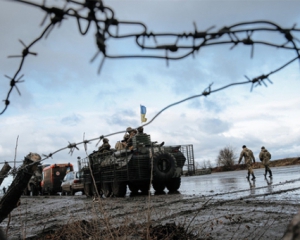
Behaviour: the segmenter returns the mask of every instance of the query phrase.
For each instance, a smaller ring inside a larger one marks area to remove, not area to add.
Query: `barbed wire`
[[[251,46],[251,59],[254,55],[254,45],[264,45],[276,48],[295,51],[297,58],[300,59],[300,49],[296,42],[300,42],[293,34],[300,32],[295,23],[291,28],[284,28],[277,24],[270,21],[257,21],[243,22],[228,26],[223,27],[216,31],[212,31],[216,26],[211,27],[204,31],[198,31],[194,21],[194,32],[184,33],[159,33],[149,32],[146,25],[140,22],[132,21],[121,21],[116,18],[113,9],[105,6],[101,0],[86,0],[81,2],[70,0],[66,0],[63,8],[53,7],[46,6],[46,1],[44,0],[43,4],[37,4],[29,1],[21,0],[16,1],[22,3],[41,9],[46,14],[40,26],[43,26],[48,17],[51,22],[45,27],[40,36],[31,42],[28,46],[21,40],[18,41],[25,47],[20,55],[12,55],[7,57],[17,57],[21,58],[19,67],[13,76],[4,75],[10,80],[10,88],[4,101],[5,105],[0,115],[4,113],[10,103],[10,95],[15,87],[19,95],[21,95],[17,85],[23,82],[24,74],[20,75],[25,59],[29,55],[37,56],[37,53],[30,50],[36,43],[44,37],[47,37],[56,25],[60,25],[67,17],[76,19],[79,32],[82,35],[86,35],[93,24],[96,28],[95,38],[96,40],[97,50],[96,54],[92,57],[91,63],[97,58],[99,54],[103,54],[98,70],[99,74],[106,58],[116,59],[117,58],[153,58],[166,60],[167,66],[170,60],[179,60],[192,55],[194,57],[199,50],[205,47],[220,45],[231,45],[230,50],[241,44]],[[145,54],[117,55],[109,54],[106,47],[107,43],[110,39],[123,39],[126,38],[132,38],[141,50],[151,50],[160,53],[155,55]],[[275,42],[256,40],[252,35],[259,32],[275,32],[281,34],[284,41],[280,44]],[[120,34],[118,29],[123,26],[136,26],[142,29],[136,33]],[[167,37],[174,37],[170,44],[159,44],[160,39],[164,39]],[[183,39],[192,39],[192,44],[182,44]],[[282,66],[282,69],[293,61],[292,59]],[[81,22],[87,22],[86,27],[84,30]],[[87,15],[80,14],[84,10],[88,11]],[[264,79],[264,75],[260,76]]]
[[[95,37],[98,50],[91,60],[92,63],[100,53],[103,56],[98,69],[99,74],[106,58],[150,58],[165,59],[168,66],[169,60],[179,60],[195,54],[202,48],[217,45],[231,45],[231,50],[239,44],[248,45],[252,47],[251,52],[251,59],[254,55],[254,45],[264,45],[282,49],[295,51],[296,57],[288,61],[276,69],[267,74],[263,74],[252,79],[245,75],[247,81],[235,82],[216,89],[212,89],[213,82],[200,94],[192,96],[171,104],[167,106],[160,111],[147,123],[141,126],[146,126],[150,124],[162,113],[167,109],[189,100],[203,96],[206,97],[211,94],[233,86],[245,84],[251,84],[251,91],[258,86],[266,85],[273,82],[268,78],[273,74],[281,70],[293,62],[300,58],[300,49],[297,44],[299,41],[293,34],[300,31],[294,24],[292,28],[283,28],[277,24],[269,21],[258,21],[244,22],[224,27],[212,33],[213,26],[205,31],[198,31],[195,22],[194,25],[195,31],[188,33],[158,33],[148,32],[146,25],[140,22],[126,21],[120,21],[115,18],[114,11],[110,8],[105,6],[101,0],[95,1],[86,0],[84,3],[76,1],[68,0],[63,8],[51,7],[47,7],[45,2],[41,5],[27,1],[19,0],[17,1],[37,7],[46,12],[46,15],[41,24],[43,26],[48,16],[51,22],[44,29],[39,37],[38,37],[27,46],[22,40],[19,40],[24,47],[21,55],[12,55],[8,57],[20,57],[21,59],[19,67],[13,77],[6,75],[4,76],[10,80],[10,88],[4,101],[5,106],[0,115],[4,113],[10,103],[9,98],[12,91],[15,87],[20,96],[21,93],[16,85],[25,81],[23,79],[24,74],[20,75],[25,59],[29,55],[37,56],[36,52],[30,50],[41,39],[48,36],[54,27],[59,24],[68,17],[76,18],[79,31],[81,35],[86,35],[93,23],[96,27],[96,32]],[[106,50],[107,41],[111,38],[119,39],[130,38],[134,38],[137,45],[141,50],[148,49],[146,50],[160,51],[160,55],[150,55],[146,54],[136,55],[111,55]],[[103,138],[127,132],[125,130],[116,132],[94,138],[76,143],[70,143],[66,146],[48,154],[42,154],[43,157],[40,162],[53,157],[58,152],[69,149],[69,154],[73,154],[76,149],[79,150],[78,145],[84,145],[85,152],[87,149],[87,144],[97,140],[96,147]],[[272,42],[255,40],[252,33],[263,31],[280,33],[285,41],[284,43],[280,44]],[[119,34],[118,28],[124,25],[133,25],[141,27],[143,30],[138,33],[128,34]],[[171,44],[163,45],[158,44],[158,39],[167,37],[174,37],[175,41]],[[183,39],[193,39],[192,45],[182,45],[180,41]],[[84,16],[79,13],[84,9],[89,11],[88,16]],[[81,24],[82,19],[88,23],[84,31]],[[68,7],[71,3],[79,6],[80,8],[76,10],[72,7]],[[112,33],[111,27],[116,27],[116,33]],[[100,19],[96,17],[100,13],[104,19]],[[150,38],[154,40],[154,44],[148,43]],[[185,50],[186,52],[175,55],[181,50]],[[10,174],[15,171],[14,167]],[[23,167],[16,171],[20,171]],[[260,27],[253,27],[258,25]]]
[[[142,127],[146,126],[150,124],[160,115],[165,111],[170,108],[192,99],[202,97],[206,97],[211,94],[221,91],[227,88],[239,85],[251,84],[250,91],[252,91],[254,87],[263,86],[267,87],[269,83],[274,84],[269,78],[272,74],[274,74],[282,69],[282,66],[267,74],[256,77],[251,80],[245,75],[246,81],[237,82],[225,85],[219,88],[213,89],[212,88],[213,83],[209,84],[209,86],[204,89],[203,92],[197,95],[191,96],[176,102],[170,104],[161,110],[148,122],[142,125]],[[98,137],[87,140],[85,138],[85,133],[83,136],[83,141],[76,143],[70,143],[65,147],[59,149],[51,153],[47,154],[42,154],[43,158],[39,161],[40,163],[48,159],[53,157],[56,153],[69,149],[69,154],[72,155],[75,149],[79,150],[78,146],[83,144],[85,152],[87,152],[87,144],[88,144],[94,141],[98,141],[96,147],[103,138],[123,133],[126,133],[126,130],[121,130],[116,132],[104,135],[101,135]],[[37,163],[33,162],[34,163],[19,168],[18,171]],[[285,64],[290,64],[298,59],[298,57],[296,57],[290,61]],[[137,126],[136,130],[139,126]]]

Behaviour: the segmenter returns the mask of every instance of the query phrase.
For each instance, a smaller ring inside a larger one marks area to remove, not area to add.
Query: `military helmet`
[[[243,145],[242,148],[246,148],[246,145]]]
[[[126,131],[130,133],[130,132],[134,130],[130,127],[127,127]]]
[[[263,147],[262,145],[261,149],[265,149],[264,145]]]
[[[103,142],[108,142],[109,140],[107,138],[103,138]]]
[[[144,128],[141,126],[137,128],[138,132],[143,132]]]

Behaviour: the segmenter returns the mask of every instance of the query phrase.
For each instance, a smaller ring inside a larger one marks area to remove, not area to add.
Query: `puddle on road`
[[[273,179],[263,177],[264,169],[255,169],[256,180],[247,181],[246,176],[247,171],[240,171],[216,173],[206,175],[187,177],[182,177],[182,183],[180,189],[180,191],[184,198],[189,198],[199,196],[212,196],[217,199],[235,199],[245,197],[263,197],[271,195],[273,200],[279,200],[287,197],[294,200],[299,199],[299,184],[300,180],[299,176],[300,170],[300,166],[290,166],[284,167],[272,168],[273,174]]]

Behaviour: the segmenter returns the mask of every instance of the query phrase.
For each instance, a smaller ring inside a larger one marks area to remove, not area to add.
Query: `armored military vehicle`
[[[100,153],[96,151],[91,154],[86,158],[78,160],[81,167],[81,177],[84,183],[84,191],[87,196],[91,196],[97,192],[107,197],[111,196],[122,197],[126,196],[127,186],[132,193],[136,193],[140,191],[147,194],[151,183],[155,191],[160,192],[166,188],[170,191],[177,191],[180,186],[182,169],[186,160],[180,149],[180,145],[176,146],[164,146],[151,141],[150,135],[144,134],[137,134],[132,138],[133,150],[126,149],[118,150],[112,149],[106,152]]]

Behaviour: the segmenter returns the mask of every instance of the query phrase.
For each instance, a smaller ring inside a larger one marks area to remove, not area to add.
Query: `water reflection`
[[[273,188],[272,185],[273,181],[272,176],[269,180],[266,176],[265,178],[265,182],[266,181],[268,188],[267,186],[268,190],[268,193],[272,193]]]
[[[255,180],[254,180],[251,182],[248,178],[247,182],[248,181],[250,188],[250,194],[253,195],[255,194]]]
[[[222,178],[224,179],[220,179],[218,180],[222,183],[236,183],[237,182],[237,178]]]

